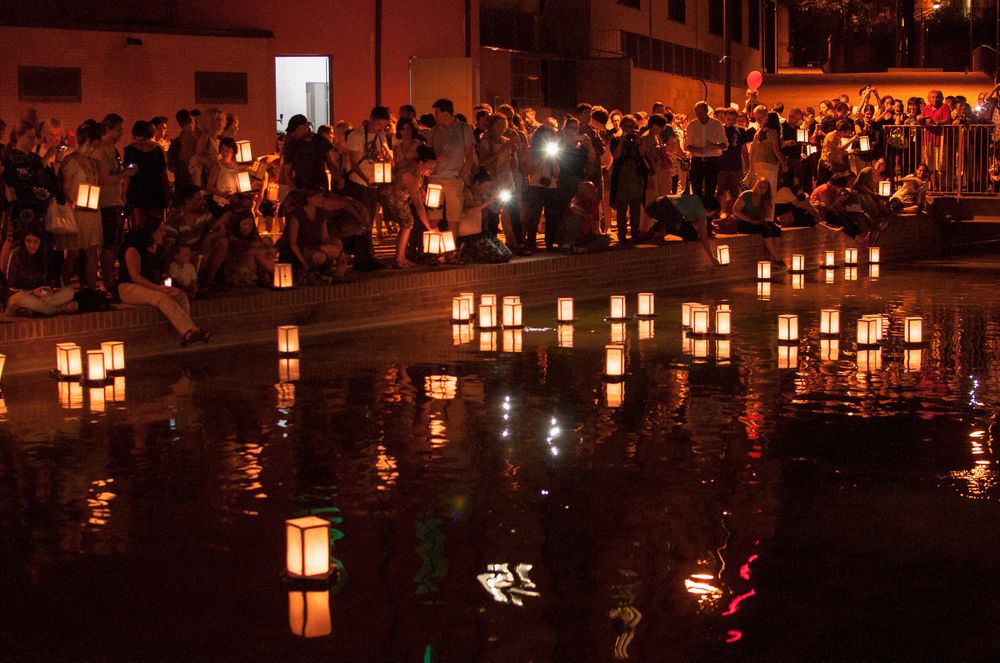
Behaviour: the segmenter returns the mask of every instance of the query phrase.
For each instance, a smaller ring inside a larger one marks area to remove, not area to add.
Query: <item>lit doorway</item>
[[[330,58],[323,56],[284,56],[275,58],[275,66],[277,129],[283,132],[288,121],[293,115],[301,114],[307,117],[315,129],[321,125],[330,123],[331,109]]]

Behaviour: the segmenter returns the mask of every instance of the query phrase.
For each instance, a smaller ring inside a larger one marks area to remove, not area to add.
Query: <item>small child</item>
[[[172,286],[183,290],[188,296],[193,298],[196,294],[198,290],[198,278],[197,271],[192,261],[192,251],[190,246],[180,244],[168,269],[169,276],[172,280]]]

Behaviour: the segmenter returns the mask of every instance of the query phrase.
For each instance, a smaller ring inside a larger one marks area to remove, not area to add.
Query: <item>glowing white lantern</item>
[[[682,303],[681,322],[681,326],[685,328],[691,328],[691,312],[694,307],[702,306],[701,304],[696,302],[686,302]]]
[[[453,345],[461,345],[470,342],[473,336],[473,325],[470,323],[465,323],[461,324],[452,324],[453,336]]]
[[[862,349],[857,352],[857,367],[859,372],[865,373],[881,369],[882,365],[882,351],[879,347],[874,349]]]
[[[571,323],[574,319],[574,300],[571,298],[557,298],[557,321],[561,323]]]
[[[833,339],[825,338],[820,340],[820,357],[822,361],[837,361],[839,358],[839,339]]]
[[[7,358],[6,355],[0,354],[0,383],[2,383],[2,376],[5,364]]]
[[[95,210],[99,209],[100,186],[89,184],[79,184],[76,201],[76,206],[80,208]]]
[[[452,306],[452,313],[451,317],[452,321],[466,321],[470,319],[471,315],[469,304],[469,300],[461,295],[453,297]]]
[[[425,207],[432,209],[438,209],[441,207],[443,199],[443,189],[442,185],[434,183],[428,183],[425,198]]]
[[[625,349],[623,345],[615,344],[610,344],[606,346],[605,376],[610,377],[620,377],[624,375],[625,371]]]
[[[613,344],[624,344],[626,332],[625,323],[615,322],[610,325],[610,342]]]
[[[858,252],[856,248],[851,247],[849,248],[845,248],[844,253],[844,264],[848,266],[854,266],[858,264]]]
[[[771,261],[763,260],[757,262],[757,280],[764,281],[770,280],[771,276]]]
[[[913,316],[904,318],[904,341],[908,344],[918,344],[922,343],[922,317]]]
[[[605,385],[605,395],[607,407],[612,408],[618,408],[622,406],[624,398],[624,391],[625,387],[624,382],[607,382]]]
[[[459,296],[467,300],[467,308],[469,312],[468,320],[473,318],[475,310],[475,297],[474,293],[470,292],[460,292]]]
[[[242,171],[237,174],[238,191],[241,193],[247,193],[253,190],[252,189],[251,178],[249,172]]]
[[[280,194],[280,185],[275,183],[271,183],[267,185],[266,192],[266,200],[273,202],[278,202]]]
[[[277,326],[277,350],[279,354],[294,354],[299,352],[299,330],[297,326],[291,325]]]
[[[444,244],[443,233],[435,231],[424,231],[422,236],[423,240],[423,250],[425,254],[434,255],[445,253],[445,248]]]
[[[805,275],[801,273],[795,273],[791,275],[791,285],[793,290],[803,290],[805,286]]]
[[[389,162],[378,161],[373,163],[374,175],[373,182],[376,184],[387,184],[392,183],[392,164]]]
[[[480,304],[479,309],[479,317],[478,326],[482,329],[493,329],[497,328],[496,309],[495,305]]]
[[[300,378],[300,361],[298,357],[283,357],[278,360],[279,383],[286,383],[297,382]]]
[[[771,283],[768,281],[764,281],[757,284],[757,295],[759,300],[764,301],[769,301],[771,296]]]
[[[521,329],[505,329],[503,332],[503,348],[505,352],[509,352],[518,353],[522,352],[522,347],[523,333]]]
[[[839,309],[833,308],[826,308],[821,309],[820,332],[823,335],[839,335],[840,331],[840,313]]]
[[[879,182],[878,188],[878,192],[879,196],[886,197],[891,197],[892,193],[892,184],[891,180],[883,180]]]
[[[253,161],[251,145],[249,140],[240,140],[236,142],[236,161],[240,163],[249,163]]]
[[[502,309],[502,323],[503,327],[512,328],[522,326],[522,307],[519,296],[507,296],[503,298]]]
[[[844,271],[844,281],[856,281],[858,278],[858,271],[856,267],[846,267]]]
[[[715,349],[716,357],[716,361],[721,364],[726,364],[729,362],[731,355],[731,341],[728,339],[717,339]]]
[[[480,351],[485,352],[492,352],[497,351],[497,333],[494,331],[480,331]]]
[[[877,344],[880,325],[879,321],[872,318],[863,317],[858,320],[857,333],[857,344],[860,346],[869,346]]]
[[[715,335],[726,336],[731,333],[731,309],[720,307],[716,308],[715,317]]]
[[[798,316],[794,314],[783,314],[778,316],[778,338],[779,342],[793,342],[798,340]]]
[[[790,271],[794,273],[803,272],[805,271],[805,256],[801,254],[792,254],[791,267]]]
[[[293,287],[293,273],[292,264],[288,263],[276,263],[274,266],[273,287],[277,289],[287,289]]]
[[[82,385],[76,381],[60,381],[57,386],[58,394],[58,400],[61,407],[65,409],[82,409],[84,397]]]
[[[457,394],[458,377],[449,375],[430,375],[425,378],[425,392],[432,400],[453,400]]]
[[[642,317],[647,317],[655,315],[655,308],[654,293],[638,293],[638,315]]]
[[[707,335],[709,328],[710,308],[706,305],[699,305],[691,309],[691,331],[693,335]]]
[[[807,156],[810,156],[815,154],[819,151],[818,150],[817,146],[811,144],[806,146],[806,152]]]
[[[564,348],[573,348],[573,339],[574,329],[572,325],[564,324],[560,324],[557,328],[557,334],[558,346]]]
[[[267,173],[267,163],[261,160],[254,163],[254,165],[250,169],[250,173],[255,179],[262,180],[264,179]]]
[[[74,343],[61,343],[56,345],[57,357],[57,371],[60,378],[78,378],[82,376],[83,369],[82,352],[79,346]]]
[[[796,131],[796,141],[803,144],[808,143],[809,139],[809,133],[807,128],[797,128]]]
[[[655,331],[654,326],[655,322],[652,320],[640,320],[638,327],[638,336],[639,340],[648,340],[653,338]]]
[[[824,256],[824,268],[831,269],[836,267],[835,251],[825,251]]]
[[[110,373],[116,373],[124,371],[125,367],[125,360],[124,343],[120,341],[107,341],[101,343],[101,349],[104,354],[104,363],[106,371]]]
[[[312,579],[327,578],[332,571],[330,552],[330,521],[314,516],[285,520],[286,532],[286,575],[291,578]]]
[[[779,369],[796,369],[798,365],[799,346],[795,345],[778,345],[778,359],[777,361]]]
[[[92,383],[100,383],[105,381],[107,377],[104,360],[105,356],[103,350],[87,350],[87,382]]]
[[[326,636],[332,632],[330,609],[330,590],[320,591],[288,591],[289,609],[289,627],[294,636],[305,638],[313,638]]]
[[[871,147],[870,142],[870,137],[862,135],[859,139],[858,150],[864,152],[870,151]]]
[[[904,352],[904,367],[907,372],[916,372],[921,370],[922,366],[922,350],[919,348],[907,348]]]
[[[626,299],[624,295],[616,295],[610,297],[610,311],[609,320],[622,320],[626,318]]]
[[[453,231],[443,231],[441,235],[442,248],[444,253],[449,253],[455,251],[457,248],[455,237]]]
[[[497,296],[494,294],[482,294],[480,298],[480,305],[497,306]]]
[[[882,342],[886,325],[885,321],[882,315],[878,314],[868,314],[861,317],[864,319],[874,320],[876,323],[876,334],[875,339]]]
[[[869,263],[874,265],[875,264],[879,264],[880,260],[880,251],[879,247],[869,247]]]
[[[718,245],[716,248],[716,256],[719,264],[725,266],[730,264],[730,249],[728,245]]]

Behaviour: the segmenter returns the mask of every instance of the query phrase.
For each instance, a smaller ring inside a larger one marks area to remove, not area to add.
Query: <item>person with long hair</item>
[[[388,217],[394,219],[399,225],[399,232],[397,236],[395,261],[392,266],[396,269],[403,269],[415,266],[406,257],[406,250],[415,221],[414,212],[420,221],[420,232],[433,230],[435,226],[431,223],[424,204],[424,182],[434,171],[437,161],[436,155],[433,150],[425,145],[421,144],[417,146],[415,159],[399,163],[393,170],[392,183],[380,191],[382,207]]]
[[[340,240],[331,238],[327,223],[327,214],[344,209],[344,199],[318,189],[305,191],[299,190],[290,192],[285,202],[286,222],[284,233],[277,244],[281,262],[290,262],[306,273],[327,271],[332,266],[343,260],[343,246]]]
[[[515,228],[520,226],[520,201],[515,179],[519,146],[516,139],[507,137],[509,122],[506,116],[497,112],[487,118],[484,132],[477,146],[477,150],[480,167],[490,173],[492,180],[492,185],[497,192],[506,192],[506,202],[499,202],[501,224],[508,245],[515,253],[519,247],[519,243]]]
[[[11,132],[11,143],[3,163],[3,178],[6,185],[14,195],[10,205],[10,228],[4,240],[3,256],[5,259],[13,245],[21,240],[28,228],[38,224],[44,224],[45,214],[58,186],[51,170],[46,168],[41,157],[33,152],[36,130],[33,124],[21,124]]]
[[[754,135],[751,145],[750,156],[751,169],[756,177],[765,179],[769,182],[771,192],[776,191],[781,170],[787,169],[787,161],[780,148],[780,120],[777,112],[768,112],[763,124]]]
[[[161,144],[155,141],[155,126],[150,122],[141,120],[134,123],[132,130],[133,142],[124,149],[124,162],[136,166],[136,173],[128,180],[125,191],[125,199],[127,210],[132,220],[132,227],[137,228],[145,224],[156,225],[165,220],[170,192],[170,188],[164,151]]]
[[[557,155],[550,154],[549,150],[556,150],[558,144],[556,131],[547,122],[537,128],[533,135],[529,149],[525,152],[524,166],[528,184],[524,199],[524,208],[523,225],[524,235],[521,242],[521,255],[530,255],[536,248],[536,235],[543,211],[547,220],[555,214],[558,178],[560,174],[560,165]],[[547,245],[550,240],[547,232],[546,241]]]
[[[72,313],[78,310],[78,304],[73,300],[75,292],[71,286],[56,287],[49,275],[49,264],[44,247],[45,232],[41,226],[32,226],[27,229],[21,241],[21,245],[13,251],[6,271],[6,280],[10,293],[5,310],[7,314],[16,314],[23,311],[45,316],[51,316],[60,313]]]
[[[97,272],[103,237],[102,217],[100,211],[76,205],[80,187],[99,185],[101,180],[100,170],[94,155],[101,143],[102,130],[95,120],[87,120],[77,129],[78,149],[66,158],[62,165],[62,181],[66,200],[73,206],[77,227],[77,233],[56,236],[54,248],[65,252],[62,274],[62,282],[68,285],[76,266],[78,254],[82,251],[85,257],[85,266],[81,285],[94,290],[97,286]]]
[[[769,180],[765,177],[758,177],[753,187],[741,194],[733,208],[733,213],[738,221],[738,232],[748,234],[760,234],[763,238],[765,247],[772,261],[779,267],[786,266],[781,254],[779,242],[781,235],[781,229],[774,221],[774,212],[773,191]]]

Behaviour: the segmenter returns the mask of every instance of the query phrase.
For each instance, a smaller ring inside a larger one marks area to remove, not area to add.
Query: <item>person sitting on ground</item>
[[[721,205],[716,197],[710,196],[703,198],[687,191],[677,195],[662,196],[646,207],[646,214],[655,221],[647,234],[659,243],[664,242],[664,236],[668,234],[680,237],[684,241],[700,241],[705,252],[714,263],[718,264],[708,233],[710,218],[718,215]]]
[[[75,292],[71,285],[53,289],[54,279],[49,277],[46,252],[43,248],[44,231],[40,227],[30,226],[23,236],[19,247],[12,252],[7,268],[6,279],[10,294],[6,307],[7,314],[35,314],[50,316],[60,313],[72,313],[78,311],[78,304],[73,300]]]
[[[890,209],[897,212],[912,213],[922,211],[925,203],[926,196],[930,188],[929,167],[925,164],[921,163],[916,169],[914,173],[899,179],[900,186],[893,194],[889,202]]]
[[[122,259],[123,268],[119,273],[118,293],[122,303],[134,305],[149,305],[157,307],[181,336],[181,346],[185,347],[195,341],[207,342],[211,335],[196,324],[190,316],[190,304],[187,296],[181,289],[163,285],[163,275],[158,251],[164,239],[165,223],[161,223],[154,228],[147,227],[132,235],[125,244]]]
[[[596,186],[587,180],[578,184],[576,195],[572,198],[564,216],[563,222],[564,236],[562,246],[563,251],[569,253],[588,253],[606,250],[610,245],[611,239],[610,235],[600,234],[600,202]]]
[[[165,230],[169,238],[162,243],[167,249],[161,256],[165,261],[173,257],[171,253],[176,246],[187,245],[191,248],[200,272],[199,276],[204,288],[215,284],[218,273],[225,260],[228,249],[228,239],[225,232],[224,220],[214,218],[207,208],[203,191],[196,185],[185,185],[180,194],[181,206],[173,211],[168,220]]]
[[[343,208],[344,204],[342,197],[327,193],[319,188],[306,191],[297,190],[291,192],[285,202],[286,223],[284,232],[277,245],[281,262],[291,263],[307,275],[316,273],[322,281],[332,280],[334,267],[344,264],[343,244],[340,240],[331,238],[328,228],[326,215]]]
[[[780,186],[775,196],[775,220],[782,227],[813,227],[821,218],[819,211],[811,204],[808,197],[796,183],[791,186]]]
[[[192,252],[190,246],[182,245],[176,251],[169,267],[168,272],[172,286],[181,290],[191,299],[196,297],[198,289],[198,280],[197,271],[192,261]]]
[[[863,242],[865,233],[852,216],[848,214],[847,209],[849,198],[847,190],[848,174],[844,173],[839,173],[834,175],[825,183],[814,189],[810,197],[810,202],[820,214],[823,227],[832,230],[839,230],[855,241]]]
[[[274,262],[274,249],[260,236],[257,222],[258,217],[254,209],[254,200],[247,194],[241,194],[233,198],[233,209],[226,219],[229,248],[225,269],[227,283],[233,287],[257,285],[268,285],[273,282]]]
[[[765,247],[773,262],[779,267],[785,266],[780,249],[781,228],[774,222],[774,210],[773,195],[768,179],[760,176],[751,189],[742,193],[733,208],[733,213],[738,221],[738,229],[740,233],[751,234],[760,234],[763,238]]]
[[[462,243],[461,254],[463,262],[493,264],[509,262],[512,254],[511,250],[496,237],[500,221],[500,206],[495,196],[492,178],[487,171],[481,170],[473,178],[471,184],[465,189],[463,214],[457,228],[454,228],[455,235]]]
[[[877,191],[873,168],[869,166],[862,169],[858,174],[851,188],[863,210],[879,228],[883,229],[887,226],[889,217],[889,208],[880,202]]]

